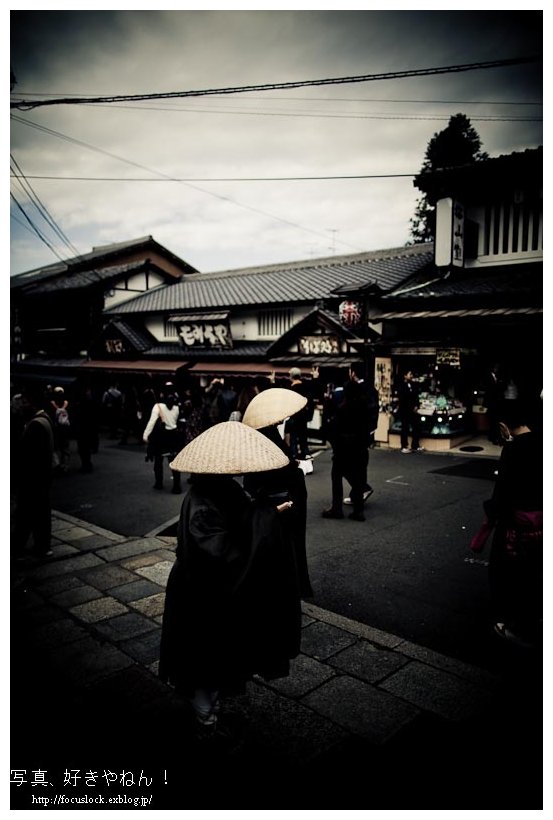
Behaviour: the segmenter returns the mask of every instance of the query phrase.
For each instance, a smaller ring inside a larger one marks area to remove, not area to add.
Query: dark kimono
[[[184,500],[179,524],[176,560],[168,580],[161,638],[159,674],[161,679],[172,684],[184,695],[191,695],[196,688],[216,689],[223,693],[243,691],[246,681],[256,673],[268,678],[286,676],[289,671],[289,660],[299,653],[301,611],[292,551],[283,541],[277,513],[267,505],[253,504],[237,482],[227,476],[194,476],[191,480],[191,488]]]
[[[263,503],[267,503],[274,507],[285,501],[293,501],[292,508],[280,514],[279,518],[284,537],[293,547],[294,557],[301,598],[313,598],[313,592],[309,576],[306,552],[306,535],[307,491],[304,473],[292,458],[290,451],[280,435],[277,428],[273,426],[259,430],[263,434],[279,447],[290,459],[290,464],[279,469],[265,472],[244,475],[244,488],[254,498]]]
[[[504,445],[500,460],[497,479],[492,498],[484,506],[488,518],[495,528],[490,556],[489,573],[495,620],[504,623],[518,635],[531,640],[538,638],[542,616],[543,548],[542,518],[543,509],[542,441],[536,434],[529,432],[515,436],[512,441]]]

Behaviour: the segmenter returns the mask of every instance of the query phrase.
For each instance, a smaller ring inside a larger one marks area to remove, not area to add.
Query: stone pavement
[[[53,515],[53,558],[18,565],[12,577],[12,770],[47,770],[54,779],[67,771],[103,770],[155,771],[152,808],[211,809],[472,809],[541,808],[538,735],[527,709],[540,700],[538,676],[528,672],[535,660],[516,655],[507,669],[525,669],[524,675],[497,675],[304,602],[301,652],[286,680],[250,682],[247,694],[230,700],[223,711],[242,744],[208,748],[192,738],[188,715],[156,674],[165,586],[174,558],[175,538],[165,536],[125,537],[55,511]],[[12,787],[12,808],[28,808],[34,792],[29,784]],[[507,743],[520,759],[517,777],[504,779],[503,756]],[[136,785],[119,791],[136,796],[144,791]],[[521,696],[521,679],[529,696]]]

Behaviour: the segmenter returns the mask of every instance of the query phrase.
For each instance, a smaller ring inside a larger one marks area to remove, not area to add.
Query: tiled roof
[[[53,279],[64,273],[73,276],[76,269],[89,268],[93,267],[94,263],[105,259],[110,256],[116,256],[124,252],[150,247],[156,250],[187,270],[196,271],[193,267],[182,260],[166,248],[155,241],[152,236],[148,235],[137,239],[103,246],[93,247],[91,252],[85,253],[51,265],[34,269],[12,276],[10,280],[10,287],[18,289],[40,280],[42,282]]]
[[[426,281],[410,282],[382,296],[381,303],[404,301],[416,299],[448,299],[461,297],[482,298],[489,296],[498,297],[504,295],[521,297],[525,294],[529,296],[541,293],[542,283],[542,262],[519,265],[503,266],[487,271],[476,269],[463,270],[460,275],[453,273],[446,277],[441,278],[434,276]]]
[[[35,295],[86,288],[93,284],[109,282],[111,280],[116,280],[123,275],[144,270],[146,266],[150,269],[167,276],[166,272],[154,264],[143,261],[138,261],[130,263],[92,270],[69,270],[62,272],[54,278],[40,279],[27,283],[27,293]]]
[[[173,343],[157,344],[150,347],[144,357],[174,356],[181,358],[185,357],[187,360],[229,358],[247,358],[264,357],[270,345],[270,342],[243,342],[237,341],[232,348],[219,349],[191,348],[185,348],[179,344]]]
[[[266,305],[283,303],[304,302],[333,297],[333,290],[345,285],[365,285],[370,282],[384,292],[396,287],[404,280],[423,268],[433,263],[433,244],[429,243],[374,252],[290,263],[201,274],[192,274],[175,284],[157,289],[106,311],[106,315],[193,310],[238,306]]]
[[[143,329],[138,330],[132,327],[126,322],[119,320],[112,320],[111,325],[117,329],[125,339],[127,339],[133,346],[135,350],[143,352],[150,349],[155,339],[150,333]]]

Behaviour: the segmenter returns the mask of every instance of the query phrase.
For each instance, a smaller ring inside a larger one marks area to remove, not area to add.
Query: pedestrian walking
[[[306,398],[305,406],[286,421],[285,430],[285,437],[287,438],[292,456],[300,461],[310,457],[308,446],[308,423],[312,420],[315,407],[315,399],[312,388],[302,377],[302,373],[299,367],[294,367],[289,370],[290,385],[289,389]],[[312,378],[318,378],[318,368],[312,368]]]
[[[16,457],[17,465],[15,481],[15,507],[13,545],[16,558],[21,558],[30,536],[33,538],[32,549],[36,557],[43,558],[51,556],[51,490],[54,453],[54,427],[50,416],[45,410],[41,409],[42,397],[29,388],[21,392],[20,412],[25,424],[18,444]]]
[[[423,449],[420,445],[421,421],[418,413],[419,401],[419,392],[418,387],[414,381],[414,373],[410,370],[404,374],[403,379],[398,390],[398,410],[401,427],[401,452],[405,454],[422,451]],[[409,434],[411,434],[411,446],[409,449]]]
[[[256,673],[268,680],[289,675],[289,661],[299,653],[301,622],[299,596],[291,547],[282,537],[278,516],[287,514],[289,505],[282,505],[280,512],[269,505],[251,501],[236,479],[240,475],[280,468],[287,463],[286,455],[260,433],[239,422],[226,421],[210,427],[184,448],[170,465],[172,469],[190,474],[190,487],[183,501],[178,528],[176,558],[168,579],[161,635],[159,673],[161,680],[174,686],[176,694],[190,706],[198,738],[203,739],[216,737],[221,724],[220,702],[226,695],[244,693],[246,683]]]
[[[489,577],[495,632],[501,637],[521,644],[537,646],[541,639],[543,564],[543,479],[542,472],[543,450],[541,437],[532,432],[526,421],[531,411],[519,400],[507,400],[498,408],[499,428],[505,442],[500,457],[497,478],[492,496],[484,505],[488,530],[494,529],[489,561]],[[473,539],[472,549],[477,552],[483,550],[485,539]]]
[[[117,383],[112,383],[104,393],[102,399],[105,421],[109,431],[109,438],[113,439],[117,438],[121,422],[122,405],[123,401],[123,396]]]
[[[178,428],[178,422],[180,414],[180,408],[174,402],[174,397],[170,393],[163,402],[158,402],[153,406],[149,420],[144,431],[143,438],[147,445],[147,451],[146,460],[153,460],[155,482],[153,488],[157,490],[163,489],[164,461],[166,457],[170,462],[181,449],[182,443]],[[177,494],[181,492],[181,479],[180,472],[172,469],[172,492]]]
[[[72,437],[69,403],[65,396],[64,388],[58,386],[54,388],[54,397],[50,403],[50,413],[54,427],[54,445],[57,458],[57,468],[61,472],[67,472],[69,464],[71,448],[71,435]]]
[[[343,519],[343,478],[350,484],[351,490],[349,498],[353,509],[349,516],[351,520],[364,521],[364,502],[373,491],[367,481],[368,461],[369,457],[368,450],[374,425],[374,411],[371,407],[369,397],[360,376],[362,364],[350,366],[348,380],[342,389],[334,390],[326,402],[324,427],[326,436],[332,447],[331,487],[332,497],[331,506],[321,512],[324,518]]]
[[[84,473],[88,473],[93,471],[92,455],[98,452],[99,442],[100,408],[98,403],[94,396],[92,389],[89,385],[84,385],[77,388],[76,398],[73,403],[72,420],[72,429],[76,441],[78,454],[81,462],[80,471]]]
[[[292,502],[290,513],[280,519],[287,539],[293,544],[301,597],[305,599],[314,597],[309,575],[306,551],[307,490],[305,476],[278,429],[278,425],[286,418],[292,418],[303,410],[307,399],[299,393],[283,388],[270,388],[253,397],[247,408],[243,418],[243,423],[254,429],[258,430],[283,451],[289,462],[280,469],[249,474],[244,477],[244,489],[254,498],[266,501],[276,508],[284,502]]]

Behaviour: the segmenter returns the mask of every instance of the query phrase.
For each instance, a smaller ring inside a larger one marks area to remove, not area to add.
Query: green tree
[[[451,117],[447,126],[443,131],[435,133],[428,144],[420,173],[426,173],[445,168],[456,167],[487,159],[489,155],[481,150],[482,143],[478,134],[464,114],[459,113]],[[410,219],[410,230],[411,240],[408,244],[417,244],[433,241],[435,236],[435,208],[429,204],[426,193],[417,200],[414,216]]]

